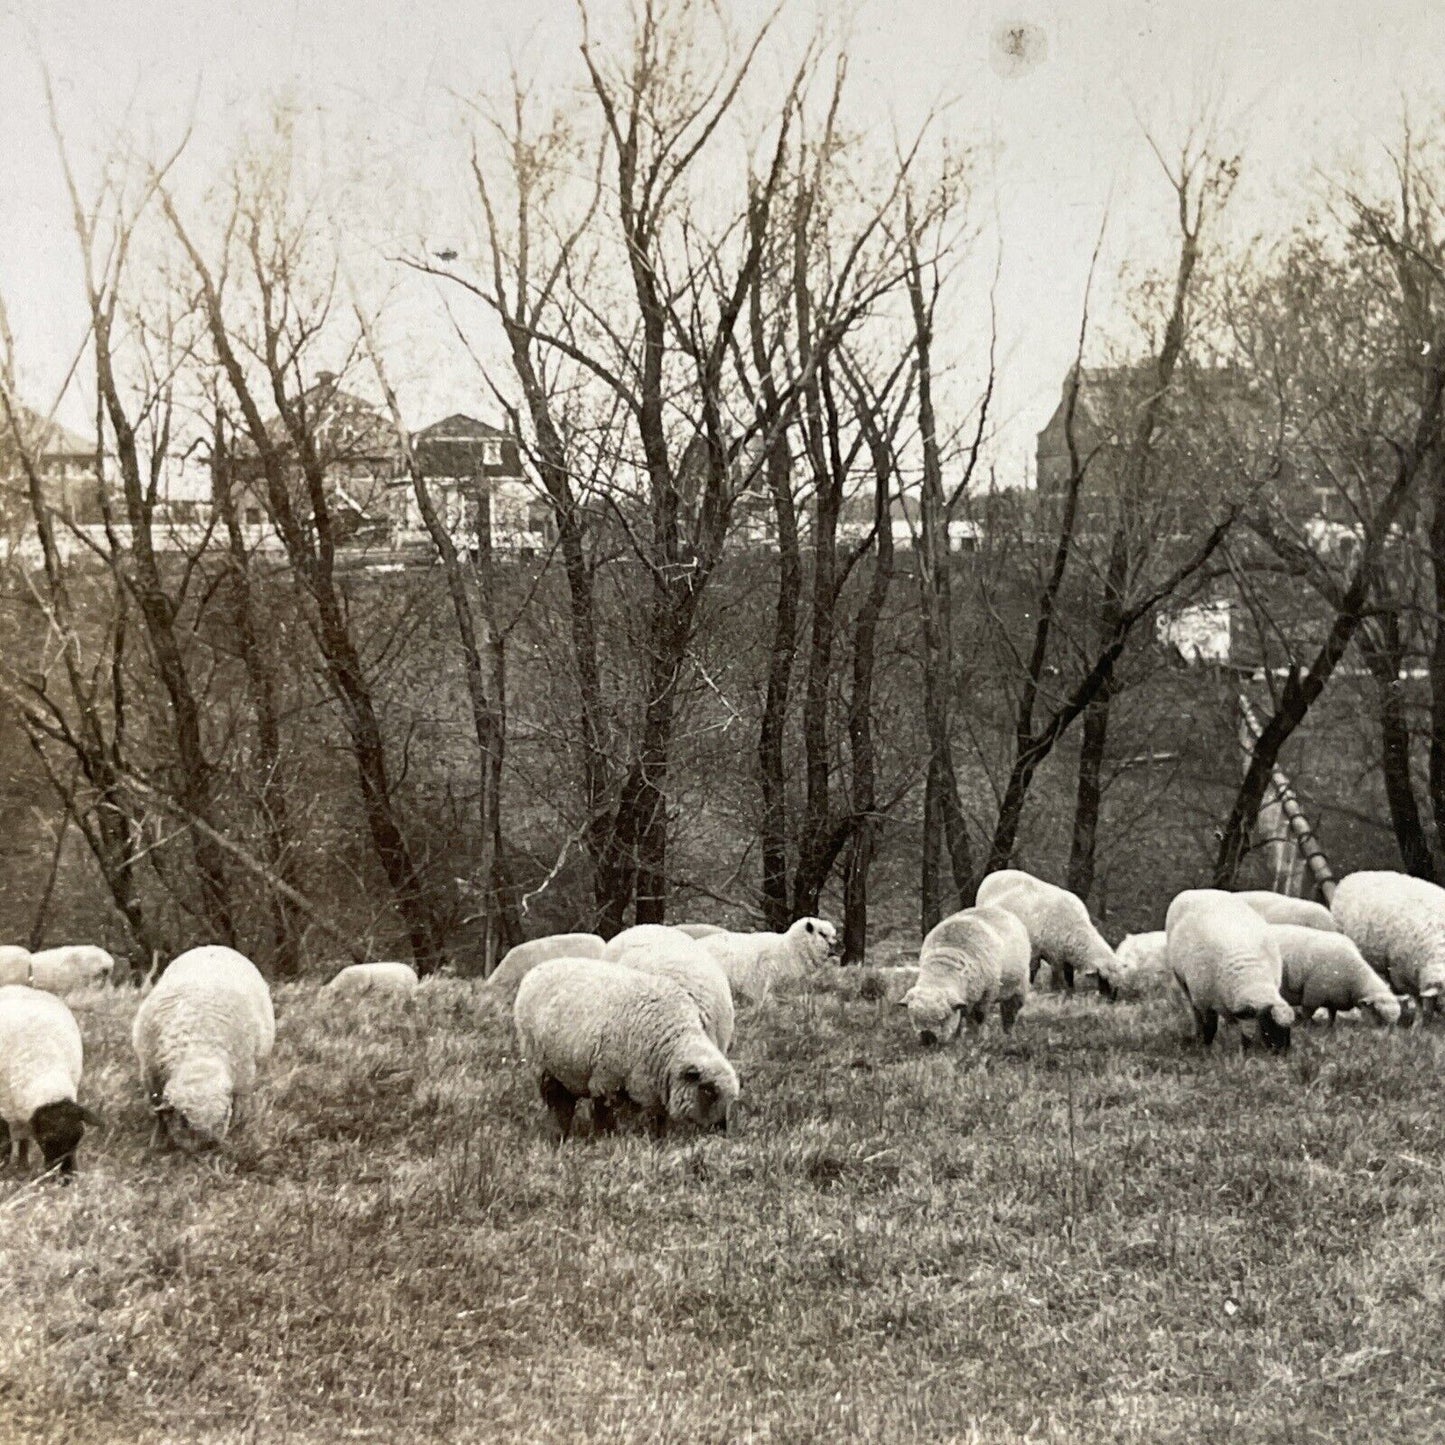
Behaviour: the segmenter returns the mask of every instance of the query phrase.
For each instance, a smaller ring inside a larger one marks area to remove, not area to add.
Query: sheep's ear
[[[810,919],[805,922],[805,931],[810,934],[815,933],[815,928],[813,923]]]

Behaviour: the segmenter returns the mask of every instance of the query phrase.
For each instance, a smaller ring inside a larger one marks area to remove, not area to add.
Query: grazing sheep
[[[979,906],[1002,906],[1017,916],[1028,931],[1031,943],[1030,977],[1033,981],[1040,963],[1047,960],[1056,979],[1072,991],[1076,971],[1086,976],[1097,975],[1100,994],[1113,999],[1121,974],[1116,955],[1094,926],[1084,902],[1071,892],[1017,869],[1004,869],[988,875],[979,886],[976,897]]]
[[[723,968],[735,996],[758,1002],[767,997],[775,985],[786,980],[806,977],[839,951],[835,925],[820,918],[806,917],[795,921],[785,933],[766,932],[746,933],[726,931],[697,940]]]
[[[1164,929],[1126,936],[1117,947],[1116,954],[1120,971],[1116,988],[1121,997],[1135,998],[1161,991],[1171,980],[1166,957],[1166,934]]]
[[[325,985],[328,992],[343,995],[354,995],[370,991],[407,992],[418,987],[418,976],[411,966],[398,962],[375,962],[345,966]]]
[[[975,1028],[983,1023],[989,1006],[998,1003],[1002,1027],[1008,1033],[1028,994],[1031,947],[1027,928],[1013,911],[997,906],[982,905],[955,913],[942,920],[927,934],[920,949],[918,979],[901,1000],[923,1046],[946,1043],[958,1035],[965,1017]]]
[[[83,1068],[83,1049],[80,1030],[67,1005],[49,993],[22,985],[0,987],[0,1123],[4,1128],[3,1142],[10,1144],[17,1166],[27,1167],[30,1140],[38,1143],[46,1171],[58,1167],[62,1179],[73,1172],[75,1151],[87,1125],[102,1126],[100,1117],[76,1101]]]
[[[1193,1011],[1198,1038],[1206,1046],[1212,1043],[1220,1017],[1235,1023],[1256,1019],[1260,1040],[1274,1052],[1288,1050],[1294,1009],[1282,996],[1283,962],[1271,929],[1249,905],[1223,890],[1198,889],[1182,892],[1171,902],[1166,916],[1167,958],[1172,975]]]
[[[1358,1009],[1379,1024],[1392,1027],[1401,1021],[1401,1004],[1385,980],[1367,963],[1354,943],[1344,935],[1296,925],[1272,925],[1270,931],[1280,949],[1283,965],[1282,995],[1308,1019],[1320,1008],[1327,1009],[1332,1027],[1338,1012]]]
[[[27,985],[30,977],[30,963],[31,955],[28,949],[16,946],[0,946],[0,986],[13,985]]]
[[[723,1054],[729,1053],[735,1032],[735,1009],[729,982],[720,964],[695,941],[684,936],[676,939],[656,939],[629,949],[622,961],[629,967],[646,974],[667,978],[678,984],[696,1005],[704,1031]]]
[[[689,923],[677,925],[678,929],[694,939],[699,939],[720,934],[727,931],[718,926],[702,923]]]
[[[103,984],[109,981],[115,969],[115,959],[106,950],[90,945],[71,945],[36,952],[30,955],[30,986],[59,995],[81,987]]]
[[[188,1151],[220,1142],[229,1131],[238,1102],[249,1095],[274,1044],[275,1028],[271,996],[264,978],[250,961],[236,951],[219,945],[189,949],[170,963],[151,992],[142,1001],[133,1024],[132,1039],[143,1082],[156,1121],[153,1145],[167,1140]]]
[[[1421,879],[1390,871],[1364,871],[1350,874],[1337,884],[1330,908],[1342,931],[1356,944],[1364,958],[1387,977],[1394,991],[1421,1000],[1427,1011],[1438,1011],[1445,986],[1445,889]]]
[[[696,941],[691,936],[675,926],[660,924],[640,924],[622,930],[607,942],[600,956],[607,961],[626,962],[631,954],[659,945],[680,945],[684,947]]]
[[[542,1098],[562,1138],[569,1133],[578,1100],[590,1098],[596,1131],[611,1131],[619,1108],[639,1109],[655,1136],[675,1124],[690,1123],[701,1129],[726,1132],[730,1108],[740,1092],[736,1072],[701,1027],[697,1008],[681,987],[666,978],[649,976],[627,966],[602,960],[556,959],[541,964],[527,975],[517,992],[513,1018],[521,1052],[534,1071]]]
[[[518,987],[529,971],[540,963],[555,958],[601,958],[606,944],[599,935],[592,933],[569,933],[540,937],[515,946],[504,956],[483,985],[480,997],[509,1008],[515,1000]]]
[[[1340,927],[1328,907],[1316,902],[1264,890],[1245,890],[1233,895],[1250,905],[1268,924],[1301,926],[1338,934]]]

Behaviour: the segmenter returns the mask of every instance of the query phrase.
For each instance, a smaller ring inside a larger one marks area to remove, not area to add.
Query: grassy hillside
[[[502,1019],[477,1017],[468,985],[437,981],[405,1004],[333,1001],[304,985],[278,992],[278,1051],[247,1127],[220,1157],[151,1156],[128,1041],[134,994],[76,998],[90,1056],[85,1094],[110,1114],[110,1132],[86,1141],[72,1189],[0,1179],[0,1440],[736,1441],[1424,1440],[1445,1434],[1445,1118],[1439,1106],[1445,1031],[1300,1030],[1287,1060],[1197,1051],[1169,1000],[1110,1007],[1095,999],[1033,998],[1015,1030],[932,1054],[917,1047],[900,1007],[862,999],[851,971],[812,993],[741,1011],[736,1054],[746,1105],[732,1135],[653,1146],[636,1137],[553,1146]]]

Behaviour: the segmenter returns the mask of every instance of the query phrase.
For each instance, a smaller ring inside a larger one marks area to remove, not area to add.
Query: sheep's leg
[[[599,1097],[594,1097],[591,1102],[592,1117],[594,1133],[598,1135],[613,1134],[617,1128],[617,1120],[614,1105],[609,1100]]]
[[[29,1138],[21,1134],[14,1140],[14,1156],[17,1167],[22,1170],[28,1168],[29,1156]]]
[[[1023,999],[1019,997],[1002,998],[999,1004],[1001,1025],[1005,1033],[1011,1032],[1018,1014],[1023,1006]]]
[[[8,1167],[12,1145],[11,1134],[8,1125],[4,1120],[0,1118],[0,1170]]]
[[[1038,953],[1031,956],[1029,967],[1029,977],[1031,986],[1035,983],[1042,961],[1042,957]]]
[[[649,1136],[654,1143],[660,1142],[667,1132],[669,1120],[665,1108],[654,1108],[647,1111],[644,1119]]]
[[[572,1125],[577,1103],[576,1097],[551,1075],[544,1075],[539,1082],[540,1093],[544,1104],[548,1109],[560,1141],[568,1137]]]
[[[1074,967],[1066,960],[1059,960],[1052,964],[1055,977],[1055,989],[1073,994],[1074,989]]]
[[[1191,1004],[1196,1024],[1196,1034],[1199,1041],[1203,1046],[1207,1047],[1211,1045],[1214,1039],[1218,1025],[1218,1013],[1213,1009],[1202,1010]]]
[[[1337,1011],[1334,1007],[1327,1008],[1328,1016],[1328,1027],[1332,1029],[1336,1026]]]

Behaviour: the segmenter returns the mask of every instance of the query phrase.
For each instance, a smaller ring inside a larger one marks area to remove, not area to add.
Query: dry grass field
[[[502,1018],[478,1018],[470,985],[438,981],[404,1003],[332,1001],[307,985],[278,991],[278,1043],[265,1089],[233,1146],[209,1160],[153,1155],[127,1038],[136,995],[124,991],[75,999],[88,1047],[87,1098],[109,1113],[109,1132],[86,1140],[73,1188],[0,1178],[0,1440],[9,1441],[929,1441],[1428,1440],[1445,1436],[1445,1031],[1300,1030],[1286,1060],[1196,1049],[1171,1001],[1109,1006],[1095,998],[1034,997],[1009,1040],[995,1029],[946,1053],[920,1050],[899,1007],[862,998],[856,971],[738,1016],[743,1108],[732,1135],[651,1145],[641,1136],[553,1145]]]

